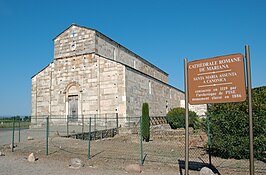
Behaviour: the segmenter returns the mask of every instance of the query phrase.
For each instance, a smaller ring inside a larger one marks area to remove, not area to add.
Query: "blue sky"
[[[252,87],[265,86],[266,60],[265,56],[266,48],[266,1],[262,0],[177,0],[111,0],[90,0],[80,1],[60,0],[30,1],[0,0],[0,15],[1,25],[0,30],[1,38],[0,51],[1,55],[0,74],[1,81],[0,90],[0,116],[7,115],[29,115],[31,110],[31,77],[47,65],[53,60],[53,43],[52,39],[73,23],[96,29],[157,66],[169,74],[169,83],[180,89],[184,90],[183,69],[183,59],[188,57],[189,61],[234,53],[244,53],[244,44],[249,44],[251,48]]]

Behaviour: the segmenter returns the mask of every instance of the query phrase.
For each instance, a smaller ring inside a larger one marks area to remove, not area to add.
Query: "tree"
[[[249,123],[248,108],[248,104],[247,99],[245,102],[233,103],[215,104],[208,106],[208,115],[210,118],[210,123],[212,138],[212,147],[213,153],[219,156],[227,158],[235,158],[240,159],[245,158],[249,158]],[[254,157],[260,160],[266,161],[266,101],[266,87],[261,87],[252,89],[253,122],[254,134]]]
[[[142,132],[143,140],[146,140],[144,141],[149,142],[150,136],[150,122],[149,111],[149,107],[148,103],[143,103],[142,108]]]
[[[31,116],[25,116],[23,120],[26,121],[31,121]]]
[[[167,121],[172,129],[183,128],[185,128],[185,108],[179,107],[175,108],[174,108],[169,111],[166,116]],[[198,129],[200,125],[200,123],[199,118],[195,112],[191,111],[189,111],[189,127],[193,127],[194,129]]]

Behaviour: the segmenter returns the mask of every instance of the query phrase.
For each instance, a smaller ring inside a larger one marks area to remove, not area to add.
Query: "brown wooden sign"
[[[188,80],[189,104],[205,104],[214,103],[237,102],[244,101],[246,98],[245,75],[244,74],[244,62],[242,54],[234,54],[212,58],[205,59],[194,61],[188,63]]]

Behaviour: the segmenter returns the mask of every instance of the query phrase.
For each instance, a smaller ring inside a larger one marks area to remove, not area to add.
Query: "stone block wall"
[[[32,77],[32,116],[37,116],[35,115],[42,116],[49,115],[50,94],[49,88],[50,82],[50,76],[51,64],[50,64],[40,72],[39,71],[38,76],[36,76]]]
[[[142,106],[143,103],[146,102],[149,104],[150,110],[150,116],[165,116],[167,112],[171,109],[175,107],[180,107],[180,100],[184,99],[184,93],[174,88],[169,85],[155,79],[154,78],[144,74],[129,67],[126,67],[126,89],[127,113],[127,117],[136,117],[141,116]]]
[[[102,34],[98,32],[96,32],[96,42],[95,40],[96,53],[97,53],[103,56],[112,60],[114,60],[132,68],[149,75],[150,76],[155,78],[166,83],[168,83],[168,74],[163,71],[150,63],[137,55],[129,50],[110,39]]]
[[[79,102],[78,106],[79,110],[77,114],[82,115],[113,113],[119,113],[119,116],[125,116],[126,103],[125,98],[125,91],[124,66],[120,64],[101,57],[101,56],[93,54],[85,54],[87,55],[82,55],[57,59],[43,70],[32,78],[32,116],[50,115],[65,118],[68,112],[66,103],[67,99],[68,90],[71,86],[75,86],[77,89]]]
[[[125,70],[125,67],[119,63],[106,59],[98,55],[94,56],[99,60],[99,65],[100,65],[98,74],[100,84],[99,85],[100,90],[98,95],[100,100],[99,113],[103,114],[106,113],[110,114],[113,113],[118,113],[120,117],[121,117],[125,116],[126,110],[126,104],[125,97],[126,99],[125,86],[125,78],[124,74]]]
[[[166,83],[168,82],[168,74],[163,71],[134,53],[97,31],[96,30],[83,27],[73,24],[54,39],[54,59],[62,58],[67,57],[91,53],[95,53],[109,59],[114,60],[123,64],[131,67],[162,81]]]
[[[207,109],[207,104],[191,105],[189,103],[189,109],[190,111],[194,111],[199,117],[206,117]],[[181,107],[185,108],[185,100],[181,100],[180,103],[181,103]]]
[[[71,56],[89,53],[95,52],[95,32],[94,30],[81,27],[75,25],[71,25],[70,27],[60,34],[54,39],[54,59],[65,57],[69,57]]]

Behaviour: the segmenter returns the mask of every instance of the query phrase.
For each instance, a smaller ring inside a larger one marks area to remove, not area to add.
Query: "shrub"
[[[248,104],[246,100],[245,102],[235,103],[213,104],[208,107],[208,115],[210,118],[210,126],[212,138],[211,137],[212,147],[213,153],[220,157],[229,158],[234,158],[238,159],[249,158],[249,125]],[[266,161],[266,103],[266,87],[260,87],[252,90],[252,100],[253,112],[254,152],[254,157],[262,161]]]
[[[142,132],[143,140],[146,140],[144,141],[149,142],[150,136],[150,122],[149,111],[149,107],[148,103],[143,103],[142,110]]]
[[[183,128],[185,128],[185,108],[177,107],[172,109],[167,113],[166,118],[169,124],[172,129]],[[200,122],[199,118],[195,112],[189,111],[189,127],[191,127],[195,129],[198,129],[200,126]]]

